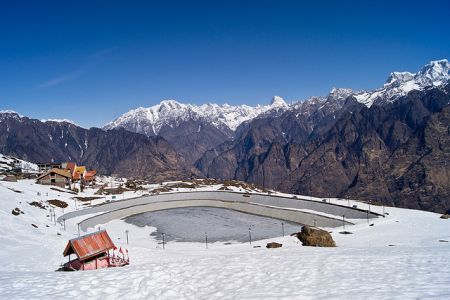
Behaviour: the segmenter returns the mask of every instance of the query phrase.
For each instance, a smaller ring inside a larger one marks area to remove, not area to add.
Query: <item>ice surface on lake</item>
[[[228,241],[249,242],[249,227],[251,230],[252,240],[258,240],[281,236],[283,231],[282,224],[284,222],[284,231],[286,235],[300,231],[301,225],[271,218],[247,214],[226,209],[206,207],[193,207],[191,208],[181,208],[143,213],[126,218],[126,222],[142,227],[147,226],[157,227],[157,231],[152,234],[158,239],[162,239],[162,233],[164,233],[166,241],[174,240],[184,242],[201,242],[205,241],[205,232],[207,232],[209,242],[213,242],[220,241],[224,242]]]

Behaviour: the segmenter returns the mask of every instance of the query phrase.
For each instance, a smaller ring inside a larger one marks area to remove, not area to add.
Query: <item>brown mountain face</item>
[[[0,152],[6,154],[13,155],[35,163],[55,161],[75,161],[97,170],[101,174],[108,175],[112,174],[125,177],[139,177],[157,181],[162,180],[185,178],[193,176],[191,170],[185,168],[182,160],[173,148],[162,137],[147,137],[143,135],[129,132],[124,130],[114,130],[104,131],[97,128],[85,129],[66,122],[44,122],[19,116],[15,114],[8,113],[0,115]]]
[[[416,134],[404,144],[395,150],[389,161],[388,177],[389,189],[392,195],[392,201],[396,206],[416,208],[426,210],[434,210],[440,212],[444,212],[448,210],[450,205],[450,106],[447,105],[439,112],[427,117],[423,125],[418,129]]]
[[[284,115],[277,119],[257,120],[234,142],[229,142],[209,151],[197,162],[197,166],[206,176],[244,180],[262,186],[289,192],[319,196],[351,197],[375,200],[392,205],[443,212],[450,206],[447,162],[449,157],[447,150],[449,139],[448,104],[450,99],[447,86],[447,91],[434,89],[423,92],[413,91],[403,98],[391,104],[368,107],[354,104],[351,110],[338,110],[332,114],[341,116],[330,126],[330,117],[324,116],[318,124],[311,126],[304,120]],[[289,138],[291,132],[296,132],[293,139]]]
[[[230,139],[231,134],[217,128],[206,122],[198,120],[189,120],[181,122],[175,126],[171,127],[166,125],[161,128],[159,135],[169,142],[169,143],[181,156],[187,164],[191,165],[201,157],[206,151],[215,147]]]

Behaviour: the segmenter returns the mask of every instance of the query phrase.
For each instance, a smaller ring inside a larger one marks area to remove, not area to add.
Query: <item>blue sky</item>
[[[0,1],[0,109],[13,109],[24,115],[36,118],[68,118],[86,127],[102,125],[132,108],[154,105],[163,99],[176,99],[180,101],[199,104],[209,102],[252,105],[268,103],[273,95],[279,95],[290,101],[303,99],[313,95],[325,95],[333,87],[348,87],[356,89],[369,89],[381,86],[391,71],[415,71],[432,59],[450,58],[450,5],[448,1],[373,1],[363,4],[356,1],[80,1],[4,1]]]

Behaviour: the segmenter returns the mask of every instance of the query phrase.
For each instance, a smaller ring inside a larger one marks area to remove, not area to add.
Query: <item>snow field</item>
[[[329,229],[338,246],[334,248],[303,247],[296,238],[288,236],[251,243],[234,243],[229,245],[219,242],[209,244],[206,250],[204,243],[191,243],[169,242],[163,251],[160,241],[149,235],[157,229],[150,227],[138,227],[118,219],[99,226],[107,229],[116,246],[128,247],[132,265],[122,268],[80,272],[53,272],[66,260],[61,256],[68,239],[77,236],[77,219],[67,220],[65,232],[60,224],[53,225],[48,217],[49,211],[26,204],[34,200],[58,199],[66,201],[69,205],[65,212],[75,209],[74,195],[51,190],[45,186],[40,186],[29,180],[22,180],[16,183],[0,182],[0,294],[2,299],[76,299],[89,297],[89,299],[292,299],[321,299],[340,298],[371,299],[448,299],[450,295],[450,243],[438,240],[450,240],[450,222],[433,213],[386,207],[387,217],[370,220],[371,227],[364,219],[346,229],[354,234],[344,235],[338,233],[342,228]],[[265,243],[269,241],[281,242],[284,246],[279,249],[265,249]],[[10,211],[18,206],[25,213],[14,217]],[[125,229],[129,231],[130,244],[126,245]],[[78,196],[88,196],[94,194],[91,189]],[[347,204],[347,200],[332,199],[332,202]],[[363,208],[368,204],[350,201]],[[373,210],[380,212],[383,208],[372,206]],[[129,192],[124,196],[132,197],[137,195]],[[61,209],[56,208],[56,215],[63,213]],[[32,222],[39,228],[31,227]],[[11,190],[23,191],[18,193]]]

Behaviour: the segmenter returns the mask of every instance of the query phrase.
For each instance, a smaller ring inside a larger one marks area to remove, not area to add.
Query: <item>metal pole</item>
[[[128,235],[129,231],[127,230],[124,232],[126,233],[126,237],[127,245],[129,244],[129,240]]]
[[[66,230],[65,219],[64,217],[63,220],[64,232]]]
[[[283,238],[285,236],[284,227],[284,223],[283,222],[281,223],[282,227],[282,232]]]
[[[205,233],[205,246],[207,250],[208,248],[208,236],[206,231]]]
[[[252,244],[251,230],[251,228],[249,228],[249,243]]]
[[[165,249],[165,235],[163,232],[162,236],[163,240],[163,249]]]

